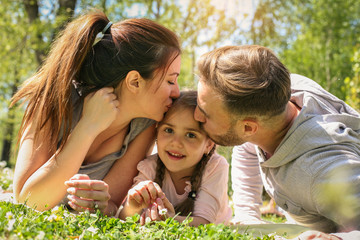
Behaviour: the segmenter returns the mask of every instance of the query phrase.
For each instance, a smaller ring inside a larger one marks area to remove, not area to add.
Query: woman
[[[100,209],[104,214],[110,215],[114,214],[131,186],[133,177],[137,174],[136,166],[152,148],[155,134],[154,123],[162,119],[164,114],[170,107],[173,99],[180,95],[177,80],[180,70],[180,44],[175,34],[161,25],[146,19],[131,19],[112,24],[102,12],[93,12],[76,19],[67,26],[53,45],[48,57],[38,72],[31,78],[27,80],[13,98],[12,105],[22,99],[28,103],[19,134],[19,149],[14,178],[15,199],[39,210],[45,210],[53,207],[63,201],[68,191],[69,205],[77,211]]]

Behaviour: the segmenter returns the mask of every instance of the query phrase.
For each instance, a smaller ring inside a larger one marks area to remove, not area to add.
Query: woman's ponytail
[[[30,122],[36,123],[35,128],[36,133],[41,132],[47,125],[45,134],[50,137],[50,152],[54,153],[57,147],[62,148],[70,132],[71,122],[72,118],[73,104],[71,96],[72,88],[72,81],[77,79],[79,71],[84,60],[89,51],[91,51],[96,35],[103,30],[109,21],[105,14],[101,12],[93,12],[78,18],[68,24],[64,30],[60,32],[53,44],[47,58],[38,72],[32,77],[25,81],[21,89],[16,93],[12,99],[11,106],[23,98],[28,102],[20,129],[19,134],[19,140]],[[63,136],[59,146],[58,141],[59,135]],[[65,124],[63,133],[60,133],[63,124]],[[35,134],[35,138],[39,136],[39,134]]]

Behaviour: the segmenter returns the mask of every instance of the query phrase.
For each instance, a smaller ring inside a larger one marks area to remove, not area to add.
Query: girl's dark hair
[[[166,115],[172,114],[172,112],[178,111],[182,109],[190,109],[194,111],[197,105],[197,91],[182,91],[179,98],[174,101],[172,106]],[[197,164],[193,173],[190,179],[191,185],[191,192],[195,192],[197,196],[201,184],[204,170],[206,165],[211,157],[215,151],[216,146],[215,143],[213,147],[208,154],[204,154],[201,159]],[[182,216],[187,216],[193,212],[196,199],[189,196],[181,203],[175,206],[175,212],[178,213]],[[161,188],[164,179],[165,171],[165,166],[159,157],[158,158],[157,163],[156,176],[154,180]]]
[[[148,19],[130,19],[115,23],[106,31],[103,38],[93,46],[96,35],[110,22],[104,13],[97,11],[80,17],[69,23],[52,45],[49,55],[40,69],[34,76],[24,82],[23,87],[13,96],[11,106],[22,99],[28,102],[19,132],[19,140],[30,123],[35,123],[35,141],[47,125],[46,132],[50,139],[50,147],[49,152],[54,152],[58,146],[61,150],[70,134],[74,103],[71,97],[73,83],[82,90],[81,100],[89,93],[108,86],[115,87],[119,85],[126,76],[129,71],[134,70],[138,71],[144,79],[151,79],[155,72],[163,74],[170,64],[181,52],[178,38],[172,31]],[[63,135],[62,140],[58,143],[59,135]]]

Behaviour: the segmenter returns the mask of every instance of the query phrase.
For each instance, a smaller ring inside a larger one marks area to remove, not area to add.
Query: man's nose
[[[200,122],[205,123],[205,121],[206,119],[204,114],[200,111],[198,107],[196,107],[194,113],[194,118],[195,120]]]

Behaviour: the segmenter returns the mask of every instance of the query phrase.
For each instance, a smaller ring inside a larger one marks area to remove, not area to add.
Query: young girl
[[[195,121],[193,117],[197,99],[196,91],[186,91],[181,94],[159,124],[157,128],[157,145],[158,153],[142,161],[138,165],[139,174],[134,179],[133,188],[129,190],[126,200],[120,213],[122,219],[137,213],[141,214],[142,224],[144,219],[150,217],[151,220],[159,220],[163,217],[159,212],[166,208],[168,217],[174,217],[175,214],[180,213],[175,219],[182,222],[190,213],[193,220],[190,224],[196,226],[200,224],[215,223],[226,223],[231,217],[231,210],[228,205],[227,187],[228,183],[228,164],[225,158],[215,153],[215,145],[201,128],[199,122]]]
[[[123,201],[132,184],[132,180],[137,174],[137,164],[147,156],[153,145],[155,138],[155,122],[162,120],[165,112],[170,108],[173,99],[179,96],[177,80],[180,70],[180,46],[177,36],[170,30],[148,19],[129,19],[112,24],[103,12],[91,12],[70,22],[52,47],[48,57],[38,72],[31,78],[27,80],[13,99],[12,105],[23,99],[28,103],[19,134],[21,138],[14,177],[14,191],[16,200],[41,210],[49,209],[64,201],[77,211],[100,209],[105,214],[114,214]]]

